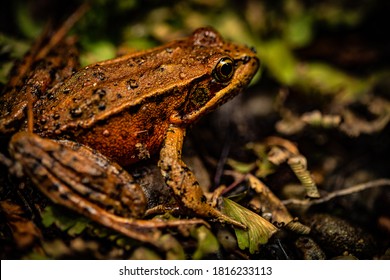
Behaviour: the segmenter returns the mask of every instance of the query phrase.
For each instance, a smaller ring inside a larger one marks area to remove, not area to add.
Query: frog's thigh
[[[187,208],[193,211],[198,215],[218,220],[218,221],[227,223],[242,227],[244,226],[231,218],[223,214],[208,203],[200,186],[195,177],[194,173],[190,171],[186,164],[181,159],[181,154],[183,142],[185,134],[185,129],[177,126],[171,125],[166,132],[166,137],[162,148],[160,154],[159,166],[166,183],[173,191],[179,201]]]

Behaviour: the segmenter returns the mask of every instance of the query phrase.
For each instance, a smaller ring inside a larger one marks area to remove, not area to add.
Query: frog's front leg
[[[223,223],[228,223],[241,228],[245,228],[247,227],[214,208],[207,200],[193,172],[191,172],[181,158],[181,153],[186,129],[172,124],[167,130],[164,143],[160,153],[159,166],[166,183],[173,191],[178,201],[180,201],[182,205],[192,211],[197,215],[213,219]]]

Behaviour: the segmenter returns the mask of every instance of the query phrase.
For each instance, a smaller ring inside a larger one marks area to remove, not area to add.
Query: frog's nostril
[[[248,63],[251,59],[251,57],[246,55],[247,56],[242,57],[241,60],[243,63],[244,64]]]
[[[257,54],[257,51],[255,47],[253,46],[251,46],[250,49],[253,53]]]

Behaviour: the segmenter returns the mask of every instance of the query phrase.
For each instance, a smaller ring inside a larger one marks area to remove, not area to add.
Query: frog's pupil
[[[222,75],[227,77],[231,74],[232,70],[233,69],[231,64],[229,62],[225,62],[221,67],[221,73]]]

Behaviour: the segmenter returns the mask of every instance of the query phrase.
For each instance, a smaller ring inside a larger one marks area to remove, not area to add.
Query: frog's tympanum
[[[54,201],[87,216],[93,220],[142,241],[142,231],[146,228],[162,226],[163,222],[137,220],[144,214],[146,202],[142,190],[121,167],[146,159],[159,153],[158,165],[167,184],[172,190],[181,207],[196,216],[240,226],[241,224],[220,212],[207,201],[194,175],[181,159],[181,150],[187,126],[240,92],[248,85],[258,68],[259,62],[252,49],[225,41],[213,28],[199,28],[188,38],[171,42],[162,46],[90,65],[70,75],[70,71],[62,70],[67,78],[52,77],[54,71],[45,71],[39,67],[27,78],[23,87],[19,87],[17,96],[14,89],[2,95],[0,105],[0,131],[4,136],[13,134],[9,145],[11,154],[42,192]],[[28,93],[33,101],[34,132],[27,132],[26,118]],[[61,61],[64,69],[74,69],[73,54]],[[49,78],[58,83],[46,90],[44,84]],[[55,64],[48,55],[49,63],[42,64],[53,68]]]

